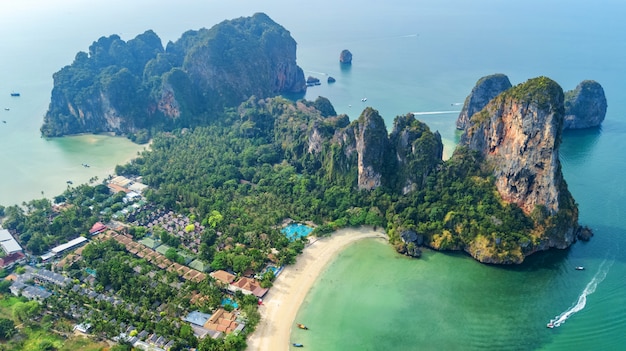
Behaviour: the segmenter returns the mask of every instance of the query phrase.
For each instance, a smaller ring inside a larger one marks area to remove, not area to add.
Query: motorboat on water
[[[555,327],[555,325],[551,320],[548,324],[547,322],[547,328],[551,328],[551,329]]]
[[[308,327],[306,325],[298,323],[297,326],[299,328],[304,330],[308,330]]]
[[[575,270],[583,270],[586,269],[582,266],[577,266],[576,265]]]
[[[365,97],[361,99],[362,102],[366,102],[367,100],[367,98]]]
[[[293,343],[291,344],[295,347],[300,347],[298,348],[303,347],[303,344],[297,343]]]

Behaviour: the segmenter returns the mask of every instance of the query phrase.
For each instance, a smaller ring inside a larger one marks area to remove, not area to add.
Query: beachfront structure
[[[123,191],[120,189],[128,189],[126,192],[133,191],[136,193],[141,194],[148,186],[144,184],[130,179],[123,176],[117,176],[109,181],[109,185],[114,185],[109,187],[111,190],[116,189],[118,191]]]
[[[18,243],[8,230],[4,229],[0,229],[0,246],[6,255],[10,255],[10,254],[23,251],[22,247]]]
[[[223,333],[228,334],[235,331],[239,331],[243,329],[245,325],[237,322],[236,319],[237,315],[233,312],[228,312],[223,309],[224,308],[220,308],[214,312],[204,325],[203,327],[208,330],[217,331]]]
[[[132,183],[132,180],[129,179],[123,176],[117,176],[113,178],[112,178],[109,183],[112,184],[113,184],[126,188]]]
[[[259,283],[259,282],[254,279],[243,277],[236,282],[229,284],[228,290],[233,292],[240,291],[247,295],[252,294],[259,298],[263,297],[267,292],[269,288],[262,288]]]
[[[149,187],[146,185],[138,182],[134,182],[128,186],[128,189],[139,194],[141,194]]]

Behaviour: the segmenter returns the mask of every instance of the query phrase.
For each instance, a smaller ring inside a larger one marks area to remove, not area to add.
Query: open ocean
[[[165,42],[178,39],[185,30],[211,26],[223,20],[263,12],[288,29],[298,43],[298,63],[308,75],[319,77],[324,84],[308,90],[307,98],[328,97],[338,111],[356,119],[366,105],[378,109],[390,128],[394,116],[413,112],[443,135],[449,153],[458,137],[453,125],[462,103],[480,76],[496,73],[507,73],[513,85],[544,74],[569,91],[584,79],[596,79],[604,88],[609,106],[606,119],[601,129],[565,133],[560,151],[565,178],[580,208],[580,222],[593,228],[595,235],[589,243],[576,243],[571,249],[532,255],[523,265],[507,267],[482,265],[462,254],[427,252],[419,261],[396,255],[390,246],[371,240],[352,245],[331,264],[309,294],[298,315],[298,322],[308,324],[310,331],[293,330],[292,341],[303,343],[307,350],[626,350],[626,236],[625,209],[626,140],[625,65],[626,4],[621,1],[498,1],[494,0],[394,1],[367,3],[360,1],[227,1],[69,0],[5,0],[0,3],[0,119],[8,121],[0,124],[0,204],[7,205],[62,192],[68,179],[77,182],[105,174],[143,148],[120,138],[85,136],[46,140],[39,137],[39,129],[49,101],[53,73],[72,62],[74,56],[101,36],[119,34],[125,41],[150,28]],[[354,56],[351,68],[342,70],[337,60],[342,49],[349,49]],[[565,321],[559,328],[547,329],[546,323],[557,316]],[[338,80],[333,85],[325,84],[328,74]],[[11,91],[19,91],[22,97],[10,98]],[[585,271],[575,271],[574,266],[586,266]]]

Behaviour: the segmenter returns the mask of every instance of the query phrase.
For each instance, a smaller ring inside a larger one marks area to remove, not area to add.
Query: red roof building
[[[89,231],[89,234],[94,235],[95,235],[106,230],[107,228],[107,226],[100,222],[96,222]]]
[[[11,266],[16,263],[24,259],[26,257],[25,256],[22,252],[18,251],[5,256],[6,257],[0,258],[0,267],[4,268],[7,267]]]

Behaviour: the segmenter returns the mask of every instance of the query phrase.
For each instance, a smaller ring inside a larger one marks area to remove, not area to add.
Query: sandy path
[[[254,333],[248,338],[248,351],[272,351],[289,350],[290,342],[290,334],[297,313],[305,297],[317,278],[333,258],[350,244],[366,238],[387,238],[385,234],[380,231],[375,231],[369,227],[343,229],[334,233],[329,237],[318,239],[304,249],[302,254],[298,256],[296,265],[287,266],[275,281],[273,286],[264,298],[263,304],[259,308],[262,318]]]

